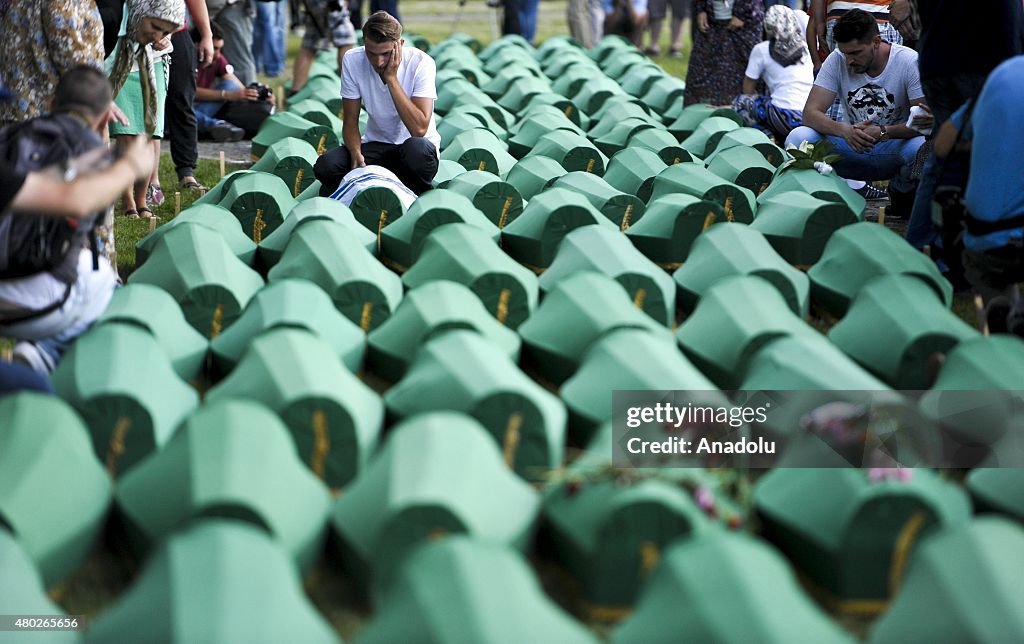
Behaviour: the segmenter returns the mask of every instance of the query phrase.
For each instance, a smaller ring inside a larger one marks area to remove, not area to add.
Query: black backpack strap
[[[9,317],[0,312],[0,323],[7,325],[17,324],[40,318],[53,312],[61,308],[69,298],[73,285],[68,283],[62,297],[53,303],[42,309],[35,310],[12,317]]]

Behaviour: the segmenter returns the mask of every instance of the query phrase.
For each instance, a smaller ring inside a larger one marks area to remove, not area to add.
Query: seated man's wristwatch
[[[879,140],[884,141],[888,139],[888,135],[886,125],[880,123],[880,133]]]

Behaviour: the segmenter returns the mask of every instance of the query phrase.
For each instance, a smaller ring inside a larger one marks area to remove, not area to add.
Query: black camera
[[[258,93],[258,99],[262,101],[266,101],[272,94],[271,89],[267,86],[255,81],[250,83],[247,87],[250,89],[256,89]]]

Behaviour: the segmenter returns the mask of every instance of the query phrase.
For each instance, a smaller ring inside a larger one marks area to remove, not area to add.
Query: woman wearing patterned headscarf
[[[813,66],[804,36],[807,17],[802,11],[798,12],[783,5],[772,5],[765,15],[764,30],[767,39],[755,46],[751,52],[743,82],[743,93],[734,100],[733,107],[749,124],[782,142],[793,128],[801,125],[803,108],[813,83]],[[767,94],[757,94],[758,81],[763,81]]]

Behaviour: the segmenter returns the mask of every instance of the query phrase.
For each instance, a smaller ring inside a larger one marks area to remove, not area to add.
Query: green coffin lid
[[[686,260],[695,239],[712,224],[725,219],[721,205],[685,194],[667,194],[646,204],[643,217],[624,232],[636,248],[649,259],[663,268],[674,270]]]
[[[414,357],[415,351],[424,341],[448,330],[460,328],[474,330],[496,345],[513,360],[518,360],[520,345],[519,337],[495,319],[471,290],[461,284],[446,280],[439,280],[426,283],[410,291],[392,316],[368,336],[368,364],[374,372],[392,382],[397,381],[404,373]]]
[[[711,285],[727,276],[751,274],[764,278],[774,285],[783,295],[791,309],[801,318],[806,318],[809,307],[809,280],[805,274],[794,268],[779,256],[763,236],[751,227],[739,224],[723,223],[711,227],[695,239],[686,263],[672,275],[679,289],[680,304],[687,310],[692,310],[700,297]]]
[[[296,202],[302,202],[318,196],[321,186],[320,180],[314,180],[305,190],[296,197]]]
[[[318,155],[325,151],[340,146],[338,135],[329,127],[315,123],[289,111],[276,113],[265,120],[262,124],[257,134],[252,141],[252,155],[254,160],[260,159],[267,151],[270,145],[288,137],[295,137],[303,140],[310,144],[316,151]]]
[[[724,389],[735,389],[744,378],[751,359],[765,345],[782,336],[816,332],[793,313],[780,293],[765,280],[753,275],[739,275],[720,280],[705,292],[692,315],[679,327],[676,336],[682,349],[699,369]]]
[[[626,230],[637,221],[641,219],[645,211],[645,204],[636,196],[617,190],[600,177],[590,173],[575,171],[566,174],[556,180],[553,186],[557,188],[564,188],[578,193],[588,199],[592,205],[600,211],[614,224],[622,230]]]
[[[496,102],[502,107],[512,112],[518,112],[525,107],[533,96],[551,91],[551,85],[546,79],[538,78],[532,75],[528,75],[514,80],[509,84],[506,91]]]
[[[502,248],[517,261],[538,272],[549,266],[554,260],[556,252],[564,237],[574,229],[595,224],[616,231],[615,225],[595,208],[581,194],[562,188],[551,188],[531,199],[521,216],[501,230]]]
[[[291,432],[298,454],[308,467],[332,489],[341,489],[355,478],[377,445],[383,420],[383,404],[380,398],[347,369],[335,356],[330,346],[308,331],[297,329],[274,329],[256,338],[234,371],[222,382],[208,391],[205,399],[208,404],[224,399],[240,398],[258,401],[275,411]]]
[[[169,294],[161,289],[147,284],[135,284],[116,289],[107,308],[96,323],[116,322],[136,325],[151,334],[156,340],[170,361],[173,368],[180,378],[189,381],[198,376],[203,367],[208,347],[208,340],[188,324],[179,306]]]
[[[552,158],[569,172],[578,170],[593,173],[599,176],[603,175],[607,162],[607,158],[585,137],[577,133],[565,130],[556,130],[545,135],[540,138],[528,156],[546,156]]]
[[[460,91],[451,107],[451,111],[456,111],[466,106],[478,106],[484,108],[495,122],[502,128],[507,131],[516,119],[512,113],[505,109],[484,93],[469,85],[474,91]]]
[[[976,519],[966,526],[936,534],[925,542],[915,554],[904,583],[890,608],[875,624],[869,642],[880,644],[914,641],[981,642],[1001,642],[1020,641],[1024,636],[1024,588],[1020,583],[1019,559],[1024,545],[1024,533],[1019,524],[995,517]]]
[[[259,257],[264,267],[271,268],[279,262],[296,230],[306,223],[314,221],[331,221],[346,227],[349,235],[358,243],[371,252],[376,252],[377,244],[376,236],[357,221],[352,211],[343,203],[335,199],[316,196],[297,203],[287,214],[282,223],[274,232],[263,239],[259,246]]]
[[[859,219],[864,210],[866,203],[865,199],[850,188],[845,181],[833,175],[825,176],[812,169],[786,170],[774,179],[768,189],[758,196],[758,201],[763,202],[785,192],[795,191],[804,193],[823,200],[846,204],[849,208]]]
[[[9,615],[44,615],[52,617],[65,615],[63,610],[49,598],[44,588],[42,579],[34,563],[22,546],[4,528],[0,528],[0,570],[4,571],[0,579],[0,610]],[[72,631],[38,631],[27,636],[24,632],[10,631],[0,632],[0,644],[19,644],[26,641],[37,642],[45,644],[73,644],[81,641],[79,635]]]
[[[515,330],[536,308],[538,296],[537,277],[533,272],[517,263],[495,246],[493,240],[483,230],[467,224],[452,224],[439,227],[427,237],[419,260],[402,277],[403,283],[409,290],[434,280],[448,280],[460,283],[470,288],[497,321]]]
[[[435,102],[435,111],[441,115],[446,115],[464,95],[479,95],[493,103],[493,100],[485,94],[471,82],[463,78],[458,78],[442,83],[438,88],[438,96]]]
[[[570,430],[575,441],[581,444],[587,443],[598,425],[612,418],[612,392],[616,390],[697,390],[711,392],[706,400],[716,400],[723,405],[729,404],[724,395],[718,394],[715,386],[679,351],[670,335],[636,328],[619,328],[605,334],[590,346],[575,374],[563,384],[559,394],[570,412]]]
[[[252,170],[237,170],[227,174],[218,182],[204,194],[197,198],[189,208],[194,208],[200,205],[208,204],[211,205],[218,205],[233,182],[241,177],[252,173]]]
[[[323,103],[314,99],[308,99],[296,103],[294,102],[288,104],[288,111],[296,114],[316,124],[328,127],[332,131],[340,138],[342,133],[343,122],[340,117]],[[317,150],[313,148],[314,156]],[[273,148],[276,143],[269,147]]]
[[[134,585],[122,594],[116,603],[91,623],[86,639],[89,644],[117,641],[134,642],[279,642],[288,641],[329,644],[340,641],[305,595],[298,572],[284,549],[263,530],[236,520],[208,519],[169,537],[147,563]]]
[[[655,177],[668,167],[656,152],[642,147],[624,149],[612,157],[603,178],[608,184],[625,193],[636,196],[645,202],[649,202],[652,191]]]
[[[441,159],[456,161],[462,165],[468,170],[485,170],[501,177],[505,176],[517,161],[507,152],[506,147],[493,133],[484,129],[471,129],[457,135],[441,154]]]
[[[196,224],[182,224],[167,232],[157,243],[149,260],[129,277],[129,284],[152,284],[170,293],[179,304],[187,320],[194,328],[207,337],[214,337],[236,319],[255,292],[263,286],[263,280],[258,274],[235,257],[221,236],[207,227]]]
[[[625,54],[639,52],[636,48],[629,40],[622,36],[614,35],[605,35],[597,44],[588,51],[589,57],[599,63],[611,57],[616,57]]]
[[[468,198],[455,191],[438,189],[429,191],[418,198],[403,217],[385,227],[381,232],[381,257],[385,264],[403,273],[417,261],[425,240],[431,231],[446,224],[455,223],[465,223],[479,228],[497,242],[500,231]]]
[[[629,147],[637,147],[646,148],[656,152],[663,162],[670,165],[686,162],[693,162],[700,161],[697,157],[680,147],[673,136],[666,130],[659,128],[654,128],[638,132],[631,136],[628,143]]]
[[[579,582],[590,612],[622,610],[632,605],[668,545],[678,539],[690,537],[706,529],[707,522],[688,494],[675,485],[651,479],[628,486],[621,485],[611,478],[592,482],[559,483],[545,493],[543,514],[557,560]]]
[[[774,178],[775,166],[771,165],[760,152],[751,147],[735,146],[715,153],[708,160],[708,170],[727,180],[750,190],[757,196],[766,190]]]
[[[236,257],[248,266],[253,266],[257,249],[256,245],[243,231],[237,218],[227,209],[211,204],[192,205],[184,210],[177,216],[147,235],[136,244],[136,262],[139,267],[147,260],[159,239],[176,226],[187,223],[202,225],[215,231],[222,237]]]
[[[276,175],[283,180],[290,189],[292,196],[296,197],[315,180],[313,169],[318,157],[317,152],[307,141],[290,137],[273,143],[252,167],[252,171],[261,171]],[[336,118],[328,113],[331,118]]]
[[[133,324],[110,322],[95,327],[79,338],[64,357],[53,375],[53,384],[58,394],[79,412],[88,426],[96,455],[111,476],[120,476],[151,452],[158,450],[168,441],[180,423],[194,411],[200,401],[196,392],[178,377],[157,341],[146,331]]]
[[[663,113],[677,102],[682,102],[685,92],[685,82],[669,75],[655,81],[642,96],[644,103],[651,107],[652,111],[657,114]]]
[[[886,390],[887,386],[857,364],[824,337],[811,334],[798,334],[778,338],[760,349],[750,360],[745,378],[739,389],[745,391],[774,390],[797,391],[802,390],[873,391]]]
[[[57,398],[32,392],[21,392],[0,397],[0,517],[0,605],[0,610],[14,609],[18,596],[7,596],[4,587],[8,579],[17,579],[16,570],[7,566],[11,539],[3,528],[11,530],[47,586],[53,585],[73,571],[89,553],[102,532],[111,495],[111,482],[94,455],[86,426],[68,404]]]
[[[310,99],[321,103],[338,118],[342,118],[341,95],[341,85],[340,80],[323,77],[312,77],[302,89],[293,96],[288,99],[289,105],[299,103]]]
[[[231,211],[239,221],[244,232],[258,245],[264,237],[272,233],[281,223],[286,215],[294,206],[296,202],[290,189],[281,178],[271,174],[260,172],[250,172],[233,181],[229,189],[227,189],[218,205]]]
[[[789,155],[769,139],[765,133],[755,128],[749,127],[741,127],[726,133],[720,140],[713,157],[731,148],[739,146],[756,149],[775,169],[785,161],[789,159]]]
[[[649,112],[649,108],[638,98],[624,94],[611,96],[596,112],[590,114],[592,123],[588,131],[591,135],[601,136],[611,130],[619,120],[634,117],[649,120],[656,125],[660,122]]]
[[[409,557],[397,579],[379,601],[380,609],[359,634],[360,644],[385,644],[417,641],[442,643],[479,642],[510,644],[521,642],[556,642],[560,644],[597,644],[598,638],[564,611],[547,596],[528,563],[517,553],[498,544],[469,538],[451,537],[422,547]]]
[[[654,63],[648,64],[639,64],[631,67],[621,78],[617,79],[626,93],[635,96],[644,96],[655,82],[667,77],[665,72],[661,67]]]
[[[486,62],[506,48],[512,47],[523,50],[533,57],[534,51],[532,45],[521,36],[517,34],[506,34],[494,40],[478,53],[480,61]]]
[[[576,96],[581,91],[583,86],[593,78],[599,71],[593,64],[589,64],[579,61],[567,67],[558,74],[552,78],[551,91],[566,97]]]
[[[472,37],[462,34],[456,34],[454,38],[449,38],[431,48],[428,53],[435,61],[442,62],[451,58],[471,59],[479,62],[476,55],[480,50],[479,41],[474,47],[470,47],[469,42],[464,42],[458,37],[463,36],[468,39]]]
[[[909,481],[886,477],[872,482],[868,471],[849,468],[818,469],[812,468],[774,469],[760,479],[754,489],[753,500],[762,521],[762,534],[779,548],[814,586],[841,602],[877,602],[879,610],[899,585],[917,546],[931,533],[967,524],[970,514],[969,500],[961,488],[930,470],[920,468],[907,470]],[[840,603],[840,612],[847,612]]]
[[[492,80],[490,75],[485,72],[481,63],[475,58],[460,59],[451,56],[444,58],[444,64],[438,67],[447,70],[451,70],[456,72],[477,87],[484,87]]]
[[[933,261],[907,244],[903,238],[884,227],[867,221],[842,227],[831,236],[820,259],[807,273],[811,280],[813,299],[838,317],[844,315],[851,302],[862,287],[878,276],[890,274],[907,274],[920,278],[933,287],[936,293],[947,306],[952,306],[953,287],[939,272]]]
[[[542,61],[550,59],[555,59],[567,56],[575,56],[586,55],[578,41],[570,36],[565,34],[560,34],[545,39],[537,48],[535,52],[535,56]]]
[[[116,496],[117,506],[140,553],[162,541],[180,526],[197,517],[216,517],[242,520],[267,531],[294,559],[298,567],[308,570],[323,546],[330,495],[327,489],[300,461],[287,429],[271,411],[256,402],[228,400],[206,406],[189,418],[166,446],[143,461],[119,482]]]
[[[603,154],[610,157],[627,147],[629,139],[635,134],[644,130],[655,128],[656,126],[649,118],[627,117],[620,120],[605,119],[588,134],[594,143]],[[614,123],[610,130],[601,126],[610,122]]]
[[[618,81],[627,74],[629,70],[640,65],[645,65],[650,62],[644,54],[635,48],[625,52],[606,57],[599,64],[607,76]]]
[[[646,258],[629,242],[628,238],[611,228],[584,226],[567,234],[560,245],[555,259],[549,268],[539,279],[541,291],[548,292],[560,281],[569,275],[584,271],[594,271],[608,275],[621,284],[636,307],[643,311],[662,325],[671,326],[675,319],[675,287],[670,276],[662,269]]]
[[[259,291],[252,299],[237,321],[209,344],[216,370],[223,375],[233,370],[255,338],[269,330],[280,328],[298,328],[311,332],[331,347],[333,353],[353,374],[360,370],[365,351],[365,336],[359,327],[339,312],[327,294],[315,284],[304,279],[291,278],[276,280]]]
[[[972,496],[977,512],[999,512],[1024,523],[1024,468],[980,468],[972,471],[966,481],[966,486]]]
[[[430,44],[428,39],[424,36],[407,32],[404,36],[410,45],[425,52],[430,50]]]
[[[491,55],[484,61],[484,69],[489,73],[493,75],[497,74],[502,70],[510,66],[515,66],[524,67],[535,70],[539,74],[541,72],[539,63],[535,60],[531,52],[524,48],[516,47],[502,47],[501,49],[493,51],[493,55]]]
[[[560,466],[564,457],[566,411],[560,400],[527,377],[499,348],[474,332],[454,330],[424,344],[406,375],[387,392],[385,399],[389,411],[401,419],[430,411],[447,410],[460,412],[474,417],[488,432],[502,451],[506,466],[528,480],[541,480],[547,472]]]
[[[580,133],[579,128],[568,118],[563,113],[552,110],[537,110],[530,116],[521,121],[513,136],[509,140],[509,150],[516,158],[523,158],[531,151],[542,137],[555,130],[566,130],[572,132]]]
[[[708,642],[816,642],[824,644],[846,644],[855,641],[809,598],[786,561],[774,550],[755,538],[731,532],[709,530],[703,534],[680,542],[668,549],[642,593],[634,613],[613,632],[610,641],[619,644],[641,641],[653,644],[668,644],[685,640]]]
[[[464,104],[456,107],[446,118],[462,115],[466,115],[472,117],[482,124],[502,141],[506,141],[508,137],[508,131],[502,126],[498,124],[487,110],[481,106]]]
[[[478,129],[487,130],[486,126],[473,116],[456,111],[451,111],[442,121],[437,124],[437,130],[441,140],[441,149],[443,150],[450,146],[455,137],[464,132],[473,129]]]
[[[586,129],[590,124],[590,119],[588,115],[580,110],[578,106],[569,99],[553,92],[535,94],[518,115],[521,120],[528,117],[538,110],[553,108],[569,119],[573,124],[582,129]]]
[[[525,200],[531,200],[537,195],[545,190],[559,177],[566,174],[566,170],[555,160],[545,156],[528,156],[517,162],[504,179],[518,191]]]
[[[750,227],[761,232],[777,252],[787,261],[796,266],[809,267],[819,260],[830,237],[842,227],[859,222],[860,218],[844,204],[822,200],[803,192],[789,191],[759,202],[756,219]]]
[[[500,229],[517,218],[523,211],[523,199],[517,189],[489,172],[470,170],[452,179],[446,188],[465,197],[495,225]]]
[[[757,204],[753,192],[728,181],[709,171],[701,163],[681,163],[669,166],[656,177],[652,185],[651,200],[667,194],[683,193],[718,203],[722,206],[728,220],[748,224],[754,221]]]
[[[433,188],[447,188],[451,180],[468,170],[458,162],[449,160],[440,160],[437,174],[435,176],[432,181]]]
[[[680,141],[687,139],[690,135],[694,133],[701,123],[712,114],[716,110],[713,106],[706,104],[693,104],[683,108],[680,114],[672,123],[668,125],[668,130]]]
[[[693,132],[680,143],[683,148],[700,157],[705,158],[714,152],[721,138],[727,133],[740,127],[737,123],[726,117],[710,116],[703,119]],[[672,129],[677,124],[674,123],[668,127],[671,132],[678,133]]]
[[[503,464],[500,450],[485,428],[475,420],[460,413],[440,411],[420,414],[396,426],[381,450],[331,509],[331,523],[340,543],[340,557],[345,568],[365,584],[370,569],[376,579],[388,582],[401,562],[419,543],[453,534],[467,534],[477,539],[523,549],[528,546],[539,507],[539,496],[528,484],[517,477]]]
[[[929,363],[935,353],[947,353],[961,341],[977,337],[979,333],[946,308],[930,286],[915,277],[904,275],[890,275],[876,278],[860,290],[846,316],[828,332],[830,340],[855,360],[896,389],[924,389],[928,387]]]
[[[405,205],[395,192],[389,188],[381,186],[373,186],[360,190],[352,201],[350,208],[356,220],[377,237],[379,254],[380,234],[385,226],[398,220],[406,213]]]
[[[336,309],[366,332],[374,329],[390,316],[402,299],[402,285],[398,276],[386,268],[355,239],[350,228],[332,221],[310,221],[295,231],[281,259],[267,275],[270,283],[291,278],[305,279],[314,283],[330,296]]]

